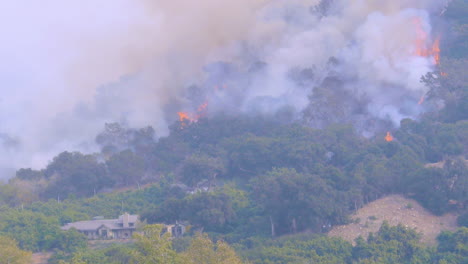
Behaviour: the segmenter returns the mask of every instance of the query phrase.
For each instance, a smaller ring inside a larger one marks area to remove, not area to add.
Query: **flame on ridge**
[[[389,142],[393,141],[393,137],[390,132],[387,132],[386,137],[385,135],[385,139],[388,143]]]
[[[181,124],[181,128],[184,128],[187,124],[194,123],[198,122],[198,120],[206,115],[206,110],[208,106],[208,102],[206,102],[202,104],[197,108],[197,112],[195,114],[187,112],[178,112],[177,115],[179,116],[179,120]]]
[[[422,57],[433,57],[435,66],[440,64],[440,37],[435,38],[432,44],[428,45],[428,34],[423,28],[421,20],[419,17],[415,17],[412,21],[415,26],[416,32],[416,38],[414,42],[415,48],[414,55]]]
[[[190,113],[184,112],[178,112],[179,120],[181,122],[187,122],[185,121],[191,122],[192,120],[192,119],[189,114]]]
[[[428,34],[424,29],[422,23],[421,18],[415,17],[412,21],[415,26],[416,33],[416,37],[414,43],[415,48],[414,55],[422,57],[432,57],[434,65],[440,65],[440,51],[441,53],[440,44],[440,36],[437,36],[433,41],[431,45],[428,40],[429,39]],[[423,95],[418,102],[419,106],[423,104],[425,100],[425,95]],[[447,73],[440,71],[440,75],[444,77],[448,75]],[[391,139],[386,141],[392,141],[391,134],[387,133],[387,137]]]

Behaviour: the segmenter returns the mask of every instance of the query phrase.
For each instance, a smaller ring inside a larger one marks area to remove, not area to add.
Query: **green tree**
[[[27,251],[24,251],[18,248],[17,243],[16,241],[8,237],[4,236],[0,236],[0,264],[27,264],[31,263],[31,259],[32,253]]]
[[[126,150],[113,155],[112,155],[106,163],[107,167],[109,171],[109,176],[119,184],[122,185],[127,186],[131,184],[137,184],[143,178],[145,171],[145,166],[144,161],[141,157],[136,155],[130,150]]]
[[[444,100],[444,109],[435,113],[436,115],[441,121],[453,123],[462,120],[466,120],[468,117],[468,105],[467,101],[468,97],[468,79],[464,70],[468,65],[468,58],[459,58],[455,59],[449,58],[442,58],[440,69],[435,72],[426,74],[422,79],[426,86],[430,89],[429,94],[429,99]],[[468,38],[468,25],[466,24],[459,27],[460,31],[465,35],[465,47],[464,51],[466,56],[466,41]],[[429,118],[433,118],[434,111]]]
[[[41,169],[40,171],[36,170],[32,170],[31,168],[26,168],[28,169],[21,168],[23,169],[19,169],[16,173],[16,177],[23,180],[37,180],[43,177],[44,175],[44,173]]]
[[[463,256],[464,261],[459,262],[464,264],[468,259],[468,228],[463,227],[454,232],[444,231],[439,235],[437,239],[439,243],[438,248],[438,252],[448,252],[455,253],[460,256]]]
[[[172,249],[172,244],[170,240],[170,234],[168,233],[161,235],[163,227],[164,226],[155,224],[156,225],[149,225],[145,226],[142,230],[143,234],[135,234],[134,236],[136,240],[135,244],[137,249],[132,252],[132,258],[130,263],[135,264],[180,264],[184,263],[182,258]]]
[[[198,193],[191,196],[187,197],[186,202],[185,209],[182,214],[182,217],[194,225],[204,227],[206,231],[216,231],[220,232],[225,231],[226,226],[234,222],[236,218],[236,214],[233,207],[231,197],[224,193],[220,192],[201,192],[203,193]]]
[[[192,241],[188,249],[182,254],[185,258],[187,262],[185,263],[196,264],[243,264],[242,260],[238,257],[235,251],[226,243],[222,241],[218,241],[215,245],[207,235],[205,234],[198,233]]]
[[[356,261],[356,263],[401,263],[430,263],[431,259],[431,256],[427,254],[423,246],[419,242],[421,235],[416,232],[415,230],[406,228],[401,225],[390,227],[387,222],[384,222],[379,230],[376,234],[370,234],[366,242],[363,238],[359,238],[356,241],[356,245],[353,249],[353,257]]]
[[[183,182],[189,185],[194,186],[202,180],[209,180],[210,183],[213,184],[217,177],[225,172],[225,167],[221,159],[209,156],[205,154],[193,154],[185,159],[182,164],[180,173]]]
[[[62,233],[57,240],[58,249],[68,253],[74,252],[83,249],[87,247],[87,238],[81,233],[74,229],[69,230],[60,232]]]
[[[47,167],[45,171],[45,175],[51,182],[43,195],[47,198],[55,198],[60,197],[62,200],[72,193],[78,196],[90,196],[97,193],[101,188],[112,186],[114,183],[108,178],[104,164],[98,162],[95,156],[89,155],[85,155],[78,152],[63,152],[54,158],[52,162]]]
[[[278,168],[260,177],[256,178],[251,181],[251,185],[256,198],[264,208],[271,221],[272,235],[292,232],[296,232],[308,229],[320,231],[324,225],[339,223],[344,221],[346,207],[341,200],[342,195],[331,187],[322,179],[315,175],[298,173],[295,169]]]
[[[97,144],[101,145],[101,152],[105,155],[111,155],[118,152],[128,148],[131,138],[131,132],[119,123],[105,123],[104,130],[99,134],[97,136],[95,140]]]
[[[4,205],[12,207],[16,206],[20,204],[19,198],[17,194],[20,191],[14,186],[9,184],[5,184],[1,182],[0,183],[0,205]]]
[[[414,193],[415,199],[428,209],[438,215],[442,214],[448,211],[457,209],[455,205],[450,205],[451,201],[457,204],[463,204],[467,202],[468,182],[468,171],[464,161],[459,159],[447,159],[443,168],[423,168],[412,173],[406,183],[408,192]]]
[[[57,218],[49,217],[41,213],[35,213],[25,210],[22,211],[10,210],[2,213],[0,217],[0,232],[14,238],[19,244],[20,248],[31,251],[48,250],[59,246],[58,244],[62,235]]]

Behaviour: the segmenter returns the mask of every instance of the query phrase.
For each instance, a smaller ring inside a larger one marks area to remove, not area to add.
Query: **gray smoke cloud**
[[[85,0],[75,1],[45,0],[40,2],[0,0],[0,37],[2,41],[0,73],[0,168],[43,167],[56,153],[67,150],[95,151],[94,138],[106,122],[123,122],[133,127],[152,125],[160,137],[168,132],[168,125],[177,120],[177,111],[195,112],[201,104],[208,103],[207,111],[211,115],[219,112],[267,114],[288,111],[292,118],[303,118],[304,111],[312,107],[309,97],[317,96],[316,88],[337,89],[358,103],[366,102],[361,114],[349,118],[357,122],[364,116],[387,120],[397,126],[402,118],[416,116],[424,109],[416,103],[427,91],[419,81],[420,77],[434,68],[434,57],[416,55],[418,41],[429,47],[436,37],[433,31],[431,19],[447,3],[439,0],[334,0],[329,1],[307,0],[222,0],[153,0]],[[420,31],[427,34],[423,40]]]

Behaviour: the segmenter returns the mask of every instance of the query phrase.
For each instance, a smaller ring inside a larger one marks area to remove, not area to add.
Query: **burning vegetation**
[[[386,137],[385,135],[385,140],[388,142],[392,142],[394,139],[390,132],[387,132]]]
[[[154,6],[166,20],[160,25],[158,19],[150,23],[156,16],[147,17],[140,15],[130,18],[136,22],[129,26],[129,32],[159,32],[168,38],[152,38],[159,34],[113,36],[110,32],[122,32],[123,25],[113,24],[116,30],[106,30],[98,34],[89,34],[87,43],[101,43],[96,50],[84,54],[107,54],[109,67],[94,63],[84,67],[96,57],[83,58],[83,63],[70,63],[85,71],[72,78],[71,86],[82,87],[74,81],[85,76],[90,79],[82,83],[96,83],[96,88],[87,87],[85,92],[73,91],[69,94],[80,94],[80,98],[69,98],[68,106],[62,109],[62,104],[17,112],[17,105],[35,107],[42,104],[42,100],[29,104],[37,98],[18,99],[14,92],[3,101],[12,103],[3,105],[6,120],[12,127],[4,127],[0,133],[19,140],[18,159],[5,154],[4,166],[8,167],[24,158],[28,162],[35,160],[46,161],[61,143],[72,141],[71,145],[82,146],[87,139],[79,131],[86,129],[88,134],[97,133],[96,129],[104,122],[119,120],[132,124],[151,124],[159,135],[165,134],[172,121],[183,127],[205,116],[208,102],[210,114],[279,116],[284,121],[303,121],[308,127],[323,128],[334,123],[351,123],[365,136],[382,135],[390,126],[397,127],[404,118],[417,118],[427,107],[413,107],[428,90],[420,81],[421,76],[433,71],[440,62],[440,40],[433,29],[438,27],[432,17],[439,14],[431,0],[416,1],[398,0],[379,5],[372,0],[354,1],[323,1],[266,1],[261,5],[251,4],[258,1],[206,1],[202,4],[184,3],[194,8],[173,8],[172,4]],[[31,144],[28,139],[51,134],[48,129],[69,131],[59,139],[48,138],[45,144]],[[21,129],[30,125],[28,113],[33,112],[46,119],[44,125]],[[121,60],[122,54],[136,54],[129,65],[113,65]],[[56,87],[44,94],[61,96],[61,85]],[[36,93],[25,89],[18,94],[31,95]],[[211,10],[219,10],[220,16],[210,16]],[[14,65],[12,69],[27,69],[26,65]],[[8,144],[4,144],[4,153],[11,153]],[[47,79],[40,87],[51,87]],[[26,57],[39,58],[45,52],[39,52],[38,56],[32,55]],[[138,47],[138,50],[127,50],[122,47]],[[54,119],[59,111],[64,118]],[[23,87],[34,87],[38,84],[28,84]],[[112,49],[116,43],[124,46]],[[60,71],[50,76],[62,76]],[[49,76],[47,72],[36,76]],[[67,68],[60,65],[53,69]],[[86,119],[95,115],[91,122]],[[197,90],[191,93],[192,86]]]
[[[208,105],[208,102],[204,102],[204,103],[200,105],[197,109],[196,113],[184,112],[178,112],[177,114],[179,117],[179,121],[181,124],[181,128],[184,128],[187,124],[194,123],[198,122],[199,119],[205,117]]]
[[[422,96],[421,96],[420,100],[418,102],[419,105],[422,105],[424,103],[425,99],[425,95],[424,95]]]
[[[435,66],[440,64],[440,36],[436,37],[431,43],[428,34],[423,27],[422,22],[420,18],[413,18],[413,24],[415,25],[416,29],[415,50],[414,55],[422,57],[433,57]]]

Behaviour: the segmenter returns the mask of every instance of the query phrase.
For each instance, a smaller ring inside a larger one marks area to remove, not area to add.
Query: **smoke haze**
[[[14,1],[0,0],[0,37],[2,41],[0,75],[0,168],[13,170],[22,167],[43,167],[56,153],[67,150],[95,151],[94,138],[106,122],[123,122],[133,127],[152,125],[160,137],[168,132],[168,125],[176,120],[178,111],[195,112],[200,104],[208,103],[207,113],[273,114],[287,110],[296,119],[306,118],[312,127],[325,125],[317,115],[308,116],[303,113],[326,112],[311,101],[316,87],[348,95],[348,101],[364,109],[347,114],[345,118],[359,125],[372,118],[385,120],[397,126],[404,117],[416,117],[424,109],[416,103],[428,91],[420,82],[421,76],[434,69],[434,57],[417,55],[418,44],[430,46],[437,36],[433,29],[433,18],[446,3],[439,0],[341,0],[329,1],[307,0],[239,0],[235,1],[205,0],[153,0],[74,0]],[[367,133],[373,129],[362,128]]]

